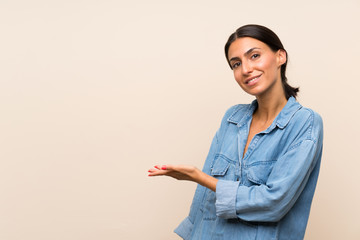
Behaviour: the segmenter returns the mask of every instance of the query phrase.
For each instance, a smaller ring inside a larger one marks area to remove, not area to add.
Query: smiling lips
[[[262,74],[259,75],[254,77],[252,77],[250,78],[245,81],[245,84],[249,85],[250,86],[251,86],[257,83]]]

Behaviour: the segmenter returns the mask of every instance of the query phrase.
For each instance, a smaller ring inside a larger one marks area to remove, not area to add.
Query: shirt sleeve
[[[227,219],[237,217],[247,221],[279,221],[292,207],[306,185],[310,175],[318,159],[320,159],[322,147],[322,142],[317,141],[310,139],[305,139],[293,147],[286,153],[277,160],[269,177],[266,184],[247,186],[242,185],[237,182],[222,180],[218,180],[216,191],[216,208],[217,216]]]
[[[194,227],[194,222],[201,204],[204,197],[205,192],[206,188],[198,184],[194,196],[188,217],[185,218],[181,223],[174,231],[177,234],[185,240],[190,239],[193,227]],[[207,174],[210,174],[210,164],[214,158],[216,152],[218,147],[218,137],[217,139],[218,132],[217,132],[214,137],[211,144],[209,152],[204,164],[203,169],[202,171]]]

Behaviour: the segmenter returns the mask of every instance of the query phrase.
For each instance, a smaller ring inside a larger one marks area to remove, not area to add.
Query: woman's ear
[[[277,53],[278,66],[280,66],[284,64],[285,62],[286,64],[287,58],[287,54],[285,50],[283,49],[279,49]]]

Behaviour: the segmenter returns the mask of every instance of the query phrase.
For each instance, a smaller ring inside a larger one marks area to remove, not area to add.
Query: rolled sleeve
[[[182,238],[185,240],[189,240],[190,239],[193,227],[193,223],[190,221],[189,217],[186,217],[181,223],[174,231],[177,234]]]
[[[216,187],[216,200],[215,204],[216,208],[216,214],[218,217],[228,219],[233,218],[237,218],[236,207],[236,201],[237,191],[239,186],[239,182],[220,180],[219,180]]]

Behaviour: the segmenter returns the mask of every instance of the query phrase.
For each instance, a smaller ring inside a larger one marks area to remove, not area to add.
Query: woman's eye
[[[237,62],[233,64],[232,67],[234,69],[240,66],[242,64],[239,62]]]
[[[260,57],[260,54],[254,54],[250,57],[253,59],[257,59],[256,58]]]

